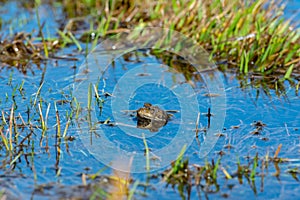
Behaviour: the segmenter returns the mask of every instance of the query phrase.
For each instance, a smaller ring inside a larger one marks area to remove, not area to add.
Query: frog
[[[143,107],[136,110],[136,115],[138,120],[137,123],[137,127],[143,129],[148,129],[152,132],[157,132],[159,128],[166,125],[168,121],[172,116],[172,114],[169,114],[168,111],[163,110],[157,106],[154,106],[150,103],[144,103],[144,105]]]
[[[166,125],[173,115],[170,113],[176,113],[180,111],[176,110],[164,110],[157,106],[155,106],[150,103],[144,103],[143,107],[140,108],[136,110],[124,110],[122,111],[126,113],[129,114],[137,119],[137,126],[135,127],[142,129],[147,129],[151,132],[156,132],[162,127]]]
[[[161,121],[167,123],[168,119],[170,118],[169,114],[165,111],[161,109],[157,106],[154,106],[150,103],[144,103],[144,107],[141,108],[137,110],[137,118],[141,120],[146,119],[150,120]]]

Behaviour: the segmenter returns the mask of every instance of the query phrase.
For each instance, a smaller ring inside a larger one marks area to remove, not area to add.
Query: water
[[[60,116],[62,133],[68,121],[68,117],[76,104],[72,101],[75,76],[84,60],[84,54],[76,52],[76,46],[68,46],[55,54],[59,55],[72,54],[79,60],[49,60],[38,69],[33,63],[30,71],[25,75],[14,68],[1,68],[1,108],[8,123],[8,117],[14,101],[15,103],[15,116],[21,115],[25,122],[30,120],[33,128],[26,127],[20,132],[18,144],[24,139],[23,148],[17,148],[11,157],[7,154],[3,145],[0,150],[0,191],[5,190],[9,198],[35,199],[59,197],[81,196],[85,193],[91,196],[93,189],[81,193],[80,186],[83,182],[82,174],[96,174],[100,169],[102,175],[110,175],[114,172],[101,162],[90,147],[97,148],[103,144],[104,137],[120,149],[144,155],[145,146],[142,134],[144,133],[153,159],[163,159],[153,153],[173,143],[185,115],[180,112],[175,114],[167,124],[156,132],[136,128],[136,118],[113,108],[114,101],[123,100],[128,106],[124,109],[135,110],[143,106],[143,103],[148,101],[167,110],[181,110],[182,106],[175,93],[160,83],[149,83],[137,88],[128,101],[126,93],[118,93],[120,98],[116,100],[112,97],[103,98],[105,102],[100,116],[100,109],[95,106],[98,121],[104,121],[109,118],[112,123],[119,122],[118,126],[108,126],[104,124],[83,123],[81,129],[84,133],[78,131],[78,123],[73,115],[67,134],[76,138],[74,141],[56,139],[57,129],[56,108]],[[265,174],[249,182],[244,177],[242,185],[235,177],[229,181],[224,178],[218,179],[219,190],[216,194],[204,192],[206,188],[192,187],[191,198],[223,198],[225,194],[232,198],[246,199],[253,198],[272,199],[291,198],[296,197],[300,189],[298,180],[288,173],[289,169],[299,169],[300,163],[298,159],[300,150],[299,134],[300,124],[300,102],[295,90],[286,83],[287,93],[286,98],[276,96],[275,92],[271,90],[271,98],[261,92],[256,99],[257,90],[250,87],[242,90],[234,74],[224,73],[221,77],[226,95],[226,116],[222,136],[218,140],[212,151],[207,156],[207,161],[217,160],[220,156],[221,151],[226,154],[221,158],[221,164],[231,175],[236,171],[238,159],[242,165],[249,165],[249,157],[253,158],[256,154],[262,159],[267,155],[273,157],[279,145],[283,144],[278,157],[292,159],[288,162],[284,162],[275,165],[271,163],[261,171],[261,164],[258,165],[259,172]],[[114,87],[127,73],[136,71],[134,79],[147,80],[147,76],[138,76],[139,72],[154,74],[150,69],[164,63],[149,52],[138,52],[138,61],[134,55],[121,57],[108,70],[104,75],[106,82],[99,81],[99,94],[103,90],[110,93],[114,93]],[[206,161],[199,154],[199,145],[194,137],[197,109],[201,114],[199,124],[201,128],[207,127],[208,119],[205,115],[212,102],[220,97],[207,97],[208,89],[207,83],[202,79],[196,85],[197,97],[197,105],[190,101],[189,107],[194,108],[195,114],[191,114],[192,121],[185,128],[186,137],[192,138],[185,155],[189,158],[189,164],[203,165]],[[25,31],[30,32],[37,32],[37,23],[34,10],[16,9],[18,4],[14,2],[9,2],[1,5],[2,32],[5,37],[13,32]],[[180,199],[180,189],[169,187],[159,178],[150,180],[149,185],[144,192],[143,185],[137,188],[136,198],[153,199],[159,197],[166,199]],[[59,8],[45,5],[40,7],[39,13],[42,22],[46,21],[44,35],[54,35],[63,11]],[[48,131],[42,132],[38,108],[32,104],[40,102],[44,118],[49,105],[49,114],[47,119]],[[165,73],[165,78],[170,78],[170,82],[177,75],[175,85],[183,92],[186,88],[178,83],[183,79],[182,74],[175,74],[171,72],[165,72],[169,68],[157,68]],[[131,178],[143,182],[148,182],[145,173],[134,173]],[[109,180],[102,177],[99,182],[101,188],[105,190],[111,187]],[[295,1],[288,3],[288,17],[299,4]],[[155,166],[155,160],[153,166],[158,170],[152,174],[160,174],[169,166]],[[201,130],[199,136],[200,146],[208,136]],[[258,132],[255,123],[259,121],[265,124]],[[212,110],[212,119],[218,117],[218,110]],[[8,126],[4,126],[3,134],[9,136]],[[18,90],[24,80],[23,91]],[[116,154],[111,154],[104,148],[108,157]],[[275,174],[279,169],[281,173],[276,178]],[[61,100],[67,100],[65,104],[59,104]],[[21,157],[13,161],[18,155],[22,151]],[[221,170],[217,175],[225,177]],[[17,123],[22,124],[21,119],[17,118]],[[95,132],[88,132],[92,126]],[[177,152],[180,152],[181,146],[177,146]],[[118,119],[112,115],[116,111]],[[185,198],[189,192],[184,190]],[[40,95],[36,94],[41,86]],[[104,134],[97,137],[99,131]],[[208,76],[205,72],[201,76]],[[16,21],[11,19],[19,17]],[[92,144],[86,145],[92,140]],[[151,62],[151,67],[147,66]],[[30,140],[25,139],[30,136]]]
[[[286,7],[285,12],[286,10],[285,16],[286,18],[291,19],[294,21],[297,26],[298,27],[299,27],[299,23],[297,23],[297,19],[299,19],[300,14],[299,10],[300,2],[296,0],[289,0],[287,4],[286,3]]]

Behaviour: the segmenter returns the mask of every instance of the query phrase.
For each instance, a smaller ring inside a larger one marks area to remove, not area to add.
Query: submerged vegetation
[[[47,4],[62,7],[63,14],[60,26],[52,36],[43,35],[42,30],[46,28],[37,11],[38,26],[37,33],[16,33],[12,36],[2,37],[0,45],[0,66],[2,70],[8,67],[14,67],[27,76],[28,71],[34,72],[33,64],[40,70],[43,64],[50,60],[66,59],[70,61],[76,61],[76,54],[87,55],[90,49],[107,37],[120,33],[128,33],[136,27],[162,27],[179,31],[195,41],[209,52],[210,56],[216,63],[219,69],[224,72],[235,72],[242,88],[253,87],[270,95],[270,90],[274,90],[277,95],[285,95],[285,82],[288,81],[298,93],[300,74],[300,33],[291,19],[283,19],[283,7],[279,2],[263,0],[253,0],[249,1],[239,0],[202,0],[174,0],[170,1],[160,0],[156,1],[152,0],[80,0],[76,1],[66,0],[55,1],[49,0]],[[11,92],[6,92],[0,103],[6,104],[5,108],[1,107],[0,144],[1,170],[12,170],[24,167],[21,163],[27,163],[36,181],[41,170],[46,174],[44,169],[36,169],[34,162],[41,153],[49,155],[54,153],[55,161],[55,178],[60,177],[63,173],[60,165],[64,151],[71,155],[69,145],[76,139],[76,135],[70,135],[69,132],[77,121],[86,119],[78,119],[78,113],[82,111],[80,104],[71,94],[61,94],[62,100],[44,100],[41,94],[44,82],[44,71],[42,78],[34,94],[29,98],[25,97],[26,89],[23,82],[19,85],[13,85],[11,76],[6,85],[10,86]],[[261,191],[263,191],[264,177],[271,174],[279,180],[280,174],[291,175],[294,180],[298,182],[300,172],[298,166],[285,171],[280,171],[280,165],[293,160],[278,157],[281,148],[280,144],[273,157],[258,155],[246,158],[245,165],[238,159],[235,167],[223,165],[222,160],[227,154],[222,151],[218,153],[218,159],[202,164],[192,163],[181,154],[165,171],[146,177],[162,181],[168,186],[177,187],[181,198],[190,198],[191,192],[195,189],[207,198],[209,194],[219,193],[224,197],[229,197],[232,188],[246,180],[255,195],[258,193],[256,188],[257,180],[261,180]],[[135,195],[146,195],[146,189],[142,191],[143,187],[147,188],[152,182],[143,183],[130,177],[130,172],[124,177],[119,177],[116,171],[105,177],[99,173],[95,174],[84,172],[80,174],[82,185],[78,188],[90,192],[84,194],[93,199],[106,198],[118,199],[126,196],[129,200]],[[169,54],[154,51],[150,53],[187,77],[194,73],[192,66],[188,65],[190,71],[184,71],[188,67],[180,58]],[[92,110],[93,102],[92,90],[95,90],[97,103],[101,111],[105,102],[100,96],[95,85],[90,84],[88,92],[88,110]],[[76,50],[72,54],[56,55],[57,51],[72,45]],[[35,192],[41,193],[55,186],[48,184],[35,186]],[[38,8],[40,4],[25,1],[21,5],[27,8]],[[17,101],[28,101],[27,108],[20,108]],[[252,133],[253,138],[261,133],[262,127],[256,127],[256,131]],[[151,149],[148,148],[146,139],[144,138],[148,162]],[[5,198],[7,194],[0,189],[0,199]],[[58,109],[62,105],[68,107],[67,111]],[[0,18],[0,28],[3,23]],[[108,124],[108,119],[102,124]],[[226,189],[221,184],[226,183]],[[151,169],[148,163],[147,170]],[[79,196],[83,194],[73,193]]]

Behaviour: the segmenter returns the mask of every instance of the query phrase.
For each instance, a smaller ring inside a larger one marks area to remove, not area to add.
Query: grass
[[[188,196],[184,196],[184,194],[190,194],[192,188],[200,188],[203,193],[207,195],[212,193],[221,192],[221,185],[224,189],[225,186],[232,187],[236,184],[243,184],[244,181],[247,181],[254,193],[257,194],[257,188],[254,182],[261,181],[261,191],[263,191],[264,177],[269,174],[279,178],[282,174],[280,168],[280,164],[292,161],[289,159],[277,157],[282,145],[279,145],[272,158],[267,155],[261,158],[257,155],[251,158],[249,156],[247,165],[241,165],[238,157],[236,170],[230,165],[231,171],[236,171],[231,173],[226,170],[227,166],[222,166],[222,158],[220,157],[216,162],[212,159],[211,163],[207,162],[203,165],[194,164],[192,165],[183,164],[188,161],[178,160],[176,161],[177,167],[175,163],[174,165],[162,173],[163,179],[168,184],[166,185],[178,186],[178,191],[183,198],[188,198]],[[299,169],[295,168],[287,171],[296,181],[298,181]],[[182,163],[179,171],[178,163]],[[225,179],[230,180],[227,184]],[[267,174],[264,173],[266,169]],[[273,173],[274,169],[276,173]]]
[[[56,103],[53,105],[55,106],[56,120],[57,124],[56,129],[56,134],[59,139],[61,136],[61,128],[60,121],[61,123],[59,112],[57,108]]]
[[[92,109],[92,95],[93,97],[92,92],[92,83],[90,83],[88,89],[88,93],[87,100],[88,98],[88,103],[87,107],[88,111],[91,111]]]
[[[150,163],[149,154],[149,150],[148,146],[144,133],[143,133],[142,137],[143,135],[143,142],[145,147],[145,151],[146,163],[146,170],[148,174],[150,171]]]
[[[299,66],[300,48],[300,34],[290,19],[284,20],[283,15],[284,6],[279,2],[264,0],[254,0],[245,2],[241,0],[225,1],[214,0],[206,1],[191,0],[187,1],[174,1],[170,4],[166,1],[161,0],[157,1],[125,0],[111,0],[91,1],[81,0],[77,1],[61,0],[60,2],[66,14],[70,19],[62,30],[58,30],[61,44],[75,44],[81,52],[81,46],[76,38],[84,38],[89,35],[83,42],[92,42],[92,48],[103,38],[117,33],[130,31],[134,27],[161,27],[179,31],[195,41],[210,53],[210,57],[219,64],[219,69],[223,71],[234,71],[241,80],[246,83],[243,87],[252,87],[258,90],[262,89],[266,95],[270,95],[270,90],[275,89],[278,95],[285,94],[284,81],[288,81],[295,87],[300,74]],[[79,31],[85,33],[81,35],[75,34]],[[166,37],[166,41],[171,38]]]
[[[283,13],[284,7],[280,2],[264,0],[252,0],[246,2],[242,0],[224,1],[215,0],[207,1],[190,0],[186,1],[174,1],[170,4],[166,1],[161,0],[155,1],[149,0],[145,2],[140,0],[108,0],[92,1],[81,0],[77,1],[61,0],[59,4],[55,1],[55,5],[60,4],[69,19],[61,30],[57,30],[57,38],[44,38],[42,33],[42,45],[38,45],[32,42],[40,39],[31,35],[32,39],[25,35],[13,37],[11,41],[7,40],[1,45],[5,55],[2,60],[9,65],[20,66],[22,71],[26,71],[26,67],[31,60],[37,63],[42,59],[54,57],[49,52],[74,43],[79,51],[83,51],[82,46],[88,42],[92,42],[92,47],[97,44],[98,40],[117,33],[130,31],[132,27],[156,26],[178,31],[195,41],[210,53],[210,57],[218,63],[218,68],[224,71],[234,70],[244,82],[251,80],[250,85],[256,88],[261,88],[268,94],[270,89],[276,89],[280,95],[285,92],[283,82],[287,80],[291,82],[300,77],[300,34],[290,19],[283,20]],[[25,51],[17,52],[10,51],[18,44]],[[82,45],[78,39],[85,35],[89,35]],[[42,48],[44,52],[44,57],[38,56]],[[34,54],[28,55],[29,50]],[[40,22],[38,29],[42,29]],[[39,2],[35,4],[37,9]],[[37,20],[40,17],[37,12]],[[250,84],[244,84],[245,88]]]
[[[35,4],[36,16],[38,24],[39,32],[41,34],[44,52],[46,58],[50,57],[49,56],[47,43],[46,43],[43,32],[42,31],[42,26],[41,26],[39,14],[38,9],[40,2],[39,0],[35,0]]]
[[[135,26],[142,23],[146,26],[161,26],[167,28],[173,28],[178,31],[187,35],[203,46],[217,61],[222,60],[226,60],[229,67],[238,68],[241,73],[248,73],[252,71],[259,72],[266,74],[272,73],[280,69],[287,69],[290,65],[295,64],[299,67],[299,35],[293,27],[290,20],[282,20],[284,6],[278,2],[277,3],[264,0],[249,1],[245,2],[240,0],[226,1],[221,1],[215,0],[202,2],[194,0],[187,1],[172,1],[172,7],[165,1],[133,1],[129,0],[125,1],[88,1],[77,1],[72,7],[73,1],[63,0],[62,3],[69,16],[78,16],[95,15],[96,11],[102,11],[102,14],[98,15],[97,27],[94,31],[100,36],[105,36],[108,31]],[[76,10],[68,9],[76,6]]]
[[[3,133],[3,132],[0,128],[1,137],[6,149],[6,151],[9,151],[11,149],[8,144],[8,140],[7,139]]]

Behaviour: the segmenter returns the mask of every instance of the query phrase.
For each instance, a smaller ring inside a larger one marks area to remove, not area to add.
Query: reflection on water
[[[138,119],[137,122],[137,128],[143,129],[147,129],[151,132],[157,132],[159,129],[160,128],[164,126],[168,122],[160,121],[162,120],[148,119]]]

